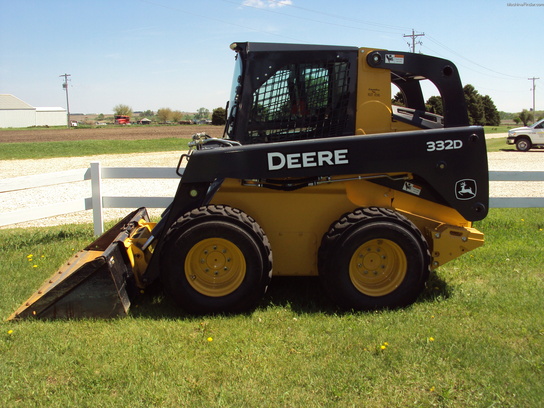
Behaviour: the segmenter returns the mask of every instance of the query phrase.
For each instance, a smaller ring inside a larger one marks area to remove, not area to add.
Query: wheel
[[[323,237],[319,253],[319,274],[325,289],[336,303],[342,307],[357,310],[370,310],[402,307],[413,303],[424,288],[429,275],[430,255],[427,242],[415,225],[403,216],[391,210],[382,208],[361,208],[344,216],[332,225],[327,234]]]
[[[528,138],[524,137],[523,137],[516,139],[516,148],[518,151],[522,151],[524,152],[530,150],[532,146],[531,147],[531,142]]]
[[[227,206],[210,205],[196,209],[186,214],[171,227],[167,234],[161,261],[161,279],[167,293],[186,311],[197,314],[241,312],[253,308],[265,293],[272,275],[272,256],[269,242],[264,232],[256,221],[240,210]]]

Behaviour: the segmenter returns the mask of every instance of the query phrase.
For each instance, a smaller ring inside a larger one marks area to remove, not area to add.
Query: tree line
[[[209,109],[203,107],[198,109],[195,113],[185,113],[178,110],[173,110],[169,108],[161,108],[156,111],[149,110],[138,112],[136,117],[133,112],[132,107],[122,104],[118,104],[113,109],[115,115],[125,115],[131,117],[133,121],[145,118],[158,123],[178,123],[190,121],[194,123],[211,120],[212,125],[225,125],[226,112],[225,109],[220,107],[213,110],[210,118],[210,113]]]
[[[544,117],[543,112],[536,112],[536,116],[525,109],[521,112],[516,114],[510,114],[498,111],[492,99],[489,95],[481,95],[472,84],[466,84],[463,89],[469,118],[470,125],[491,126],[499,126],[501,122],[501,118],[506,119],[510,119],[517,123],[523,123],[526,127],[529,122],[533,122]],[[186,113],[168,108],[162,108],[155,112],[151,110],[142,111],[137,114],[140,119],[146,118],[158,123],[179,123],[185,121],[191,121],[194,123],[210,120],[213,125],[224,125],[226,120],[226,112],[224,108],[220,107],[212,110],[211,116],[209,110],[205,108],[199,108],[196,113]],[[431,96],[425,103],[427,112],[433,113],[443,116],[443,109],[442,98],[439,96]],[[126,115],[134,118],[133,112],[131,106],[121,104],[114,106],[114,115]],[[400,91],[392,98],[392,103],[398,105],[405,106],[404,97]]]
[[[470,125],[491,126],[499,126],[501,120],[500,115],[491,97],[487,95],[484,96],[478,93],[474,86],[468,84],[463,88],[469,119]],[[442,98],[439,96],[431,96],[426,102],[426,108],[427,112],[438,114],[443,116],[443,109]],[[404,106],[404,98],[401,92],[398,92],[392,100],[393,104],[402,105]]]
[[[539,111],[533,112],[523,108],[522,112],[515,114],[510,114],[511,117],[507,118],[513,120],[517,124],[522,123],[525,127],[531,122],[533,123],[544,118],[544,111]]]

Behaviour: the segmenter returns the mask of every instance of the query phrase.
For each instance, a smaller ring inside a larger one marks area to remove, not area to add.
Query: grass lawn
[[[189,139],[171,138],[166,138],[162,139],[136,140],[88,140],[68,141],[46,142],[24,143],[6,143],[0,144],[0,160],[29,159],[61,157],[88,156],[92,155],[109,154],[119,154],[145,152],[178,151],[188,150]]]
[[[413,306],[400,310],[364,313],[340,312],[324,297],[316,279],[274,279],[266,297],[255,311],[244,315],[193,317],[181,314],[157,287],[134,301],[129,317],[110,320],[0,322],[0,401],[3,406],[94,407],[124,406],[129,407],[481,407],[540,407],[544,398],[544,270],[544,209],[492,209],[489,217],[475,225],[486,234],[486,245],[438,269],[426,291]],[[0,277],[0,315],[4,319],[72,254],[92,240],[92,225],[0,230]]]
[[[490,126],[484,126],[484,130],[486,134],[499,133],[506,133],[511,129],[516,127],[523,126],[522,123],[521,125],[509,126],[510,125]]]
[[[515,150],[515,146],[509,145],[507,145],[506,140],[506,138],[492,138],[486,140],[486,145],[488,153],[489,152],[498,152],[502,150]]]

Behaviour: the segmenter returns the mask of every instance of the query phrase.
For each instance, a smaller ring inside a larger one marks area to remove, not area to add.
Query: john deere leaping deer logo
[[[459,200],[467,200],[471,199],[475,197],[477,192],[477,188],[476,181],[472,179],[465,179],[457,181],[455,190],[456,194],[456,198]]]

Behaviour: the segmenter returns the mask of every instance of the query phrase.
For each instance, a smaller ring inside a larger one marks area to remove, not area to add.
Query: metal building
[[[66,109],[59,107],[34,107],[14,96],[9,94],[0,94],[0,128],[15,128],[37,126],[62,126],[67,124],[67,114]]]

